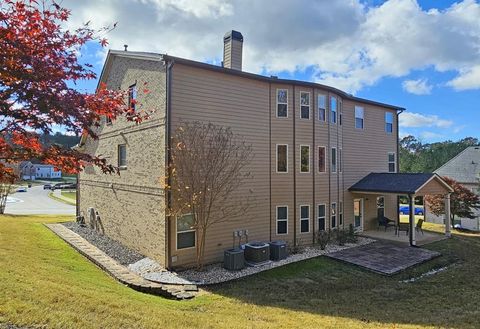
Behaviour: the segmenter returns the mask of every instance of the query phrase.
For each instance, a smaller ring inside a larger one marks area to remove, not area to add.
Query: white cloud
[[[420,139],[423,139],[431,141],[437,140],[441,140],[445,139],[445,136],[441,134],[429,131],[424,131],[420,133]]]
[[[448,82],[447,84],[457,90],[480,89],[480,65],[467,69],[461,70],[459,75],[455,78]]]
[[[429,82],[425,79],[419,79],[415,80],[407,80],[403,81],[402,86],[404,90],[412,94],[419,95],[426,95],[430,94],[433,87],[433,86],[427,83]]]
[[[452,126],[454,122],[449,120],[441,119],[436,115],[423,115],[418,113],[404,112],[399,117],[399,121],[400,127],[405,128],[431,127],[444,128],[448,128]]]
[[[473,0],[467,0],[453,5],[445,10],[423,10],[415,0],[390,0],[377,7],[366,6],[359,0],[316,1],[304,0],[293,1],[289,0],[262,1],[254,0],[87,0],[83,1],[65,0],[62,4],[72,9],[73,16],[69,26],[77,26],[82,22],[91,21],[98,28],[118,21],[118,27],[107,36],[113,49],[123,49],[123,44],[129,44],[129,50],[160,52],[202,61],[215,61],[222,57],[222,36],[227,30],[234,29],[241,31],[245,38],[244,51],[244,69],[253,72],[264,72],[271,74],[281,71],[292,72],[310,67],[314,67],[312,80],[336,86],[353,93],[366,86],[374,85],[384,77],[400,77],[408,75],[411,70],[432,67],[438,71],[454,70],[459,74],[448,85],[460,90],[479,87],[480,45],[480,4]]]

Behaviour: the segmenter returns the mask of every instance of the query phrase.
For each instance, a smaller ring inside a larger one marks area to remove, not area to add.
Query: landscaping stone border
[[[130,271],[126,267],[121,265],[101,250],[90,243],[79,235],[60,224],[43,224],[48,228],[84,256],[111,275],[120,282],[135,290],[155,295],[158,295],[179,300],[189,299],[195,297],[194,292],[199,289],[194,285],[170,285],[157,283],[149,281]]]

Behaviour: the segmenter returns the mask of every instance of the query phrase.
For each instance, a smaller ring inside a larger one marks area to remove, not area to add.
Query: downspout
[[[170,169],[171,159],[171,154],[170,150],[171,144],[171,95],[172,68],[175,62],[171,59],[167,59],[165,62],[166,66],[166,102],[165,106],[166,110],[165,115],[166,134],[165,139],[165,166],[167,181],[168,186],[171,186],[171,173]],[[171,220],[170,215],[165,215],[165,233],[166,237],[165,250],[165,257],[166,255],[165,265],[166,269],[171,267],[171,241],[170,222]],[[168,188],[165,192],[165,202],[166,210],[170,209],[171,205],[171,192]]]
[[[312,119],[312,125],[313,135],[312,140],[313,138],[312,145],[313,145],[312,152],[312,172],[313,176],[312,183],[313,190],[312,197],[312,214],[311,212],[312,220],[312,245],[316,244],[315,243],[315,230],[316,208],[316,201],[315,203],[316,195],[316,170],[315,162],[316,146],[315,139],[316,141],[315,131],[316,117],[318,109],[318,101],[315,95],[316,89],[312,88],[312,114],[313,112]],[[317,112],[316,110],[317,107]]]
[[[399,109],[396,114],[397,114],[396,119],[396,168],[398,173],[400,168],[399,166],[400,162],[399,161],[400,155],[399,150],[400,152],[399,143],[399,115],[405,111],[407,109]],[[399,225],[400,221],[400,212],[399,208],[400,202],[400,197],[398,194],[397,197],[396,209],[397,215],[397,225]]]
[[[272,133],[271,129],[272,117],[272,104],[271,100],[272,96],[271,89],[271,82],[269,82],[269,112],[268,110],[269,118],[269,212],[270,216],[269,225],[269,240],[272,241],[272,223],[273,219],[272,216],[272,137],[271,133]],[[276,108],[275,111],[277,110]],[[288,153],[287,156],[288,158]]]
[[[297,224],[297,207],[296,196],[297,192],[296,183],[296,176],[297,172],[296,165],[297,161],[296,156],[296,104],[296,94],[295,85],[293,85],[293,141],[293,177],[294,193],[293,197],[294,209],[293,218],[294,216],[294,223],[293,227],[294,231],[294,244],[293,242],[294,247],[297,246],[297,236],[296,232]]]

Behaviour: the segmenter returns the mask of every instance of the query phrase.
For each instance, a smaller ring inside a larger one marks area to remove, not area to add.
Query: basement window
[[[336,220],[337,216],[337,205],[336,203],[332,203],[331,206],[331,227],[334,228],[337,226]]]
[[[277,89],[277,117],[280,118],[287,118],[288,116],[288,90],[284,89]]]
[[[277,206],[277,216],[276,221],[277,231],[277,235],[288,234],[288,206]]]
[[[194,219],[192,214],[186,214],[177,218],[176,226],[177,234],[177,249],[184,249],[191,248],[195,247],[196,237],[196,232],[194,228]]]
[[[300,232],[303,233],[309,233],[310,229],[310,209],[309,205],[301,205],[300,208]]]
[[[118,145],[118,167],[121,169],[126,169],[127,167],[127,157],[126,144],[120,144],[122,145]]]
[[[321,231],[325,231],[326,210],[326,206],[325,204],[322,204],[318,205],[318,230]]]

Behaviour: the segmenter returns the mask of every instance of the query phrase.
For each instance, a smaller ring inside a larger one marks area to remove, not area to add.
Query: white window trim
[[[317,150],[318,151],[318,149],[323,148],[324,150],[324,154],[325,160],[324,158],[325,164],[324,162],[325,171],[320,171],[320,166],[318,165],[317,173],[318,172],[320,174],[326,174],[328,170],[328,165],[327,167],[328,161],[328,157],[326,151],[327,147],[325,146],[319,146],[318,145]],[[319,153],[318,153],[317,160],[319,160]]]
[[[302,120],[310,120],[312,116],[311,115],[311,92],[304,91],[300,91],[299,104],[300,111],[299,112],[299,118]],[[302,118],[302,106],[308,106],[308,118]],[[309,104],[307,105],[302,105],[302,94],[308,94]]]
[[[388,152],[387,154],[387,158],[388,162],[387,169],[389,173],[396,173],[397,172],[397,168],[396,153],[394,152]],[[392,172],[389,170],[390,164],[391,163],[395,164],[394,165],[394,171]],[[394,156],[394,160],[393,162],[389,160],[390,154],[393,154]]]
[[[330,225],[331,229],[339,228],[337,227],[339,226],[337,222],[338,220],[338,210],[336,201],[331,203],[330,212]],[[332,225],[332,218],[335,217],[335,226]],[[333,207],[334,209],[333,205],[335,205],[335,215],[332,213]]]
[[[330,153],[330,173],[335,174],[338,172],[338,156],[337,147],[332,147]],[[333,149],[335,149],[335,171],[333,171],[333,169],[334,167],[332,162],[333,158],[332,154]]]
[[[289,149],[288,144],[276,144],[276,164],[275,162],[276,169],[276,173],[281,174],[287,174],[289,170],[288,167],[289,169],[288,153]],[[286,146],[286,171],[278,171],[278,146]]]
[[[328,122],[327,113],[328,113],[327,109],[328,105],[327,107],[328,98],[327,95],[322,94],[318,94],[317,97],[317,112],[318,110],[317,118],[319,122],[323,122],[324,123]],[[321,108],[319,105],[319,100],[320,96],[323,96],[325,99],[325,107]],[[320,117],[320,109],[323,109],[325,113],[324,118],[324,120],[321,120]]]
[[[320,230],[319,222],[322,217],[324,220],[324,226],[325,226],[323,231],[326,231],[327,229],[327,211],[326,204],[324,203],[321,203],[317,204],[317,220],[318,228],[319,232]],[[318,209],[320,206],[324,206],[324,216],[319,216],[320,212],[319,213]]]
[[[354,109],[354,125],[355,129],[360,130],[365,130],[365,108],[361,106],[355,106]],[[358,128],[356,124],[356,122],[357,118],[362,119],[362,128]],[[361,118],[357,117],[357,108],[360,109],[362,109],[362,116]]]
[[[288,119],[289,115],[288,102],[288,89],[277,88],[276,91],[275,98],[276,96],[276,109],[275,107],[276,114],[276,118],[283,119]],[[287,114],[285,117],[281,116],[282,117],[278,116],[278,105],[281,104],[286,104],[287,108]],[[287,95],[287,102],[285,103],[279,103],[278,100],[278,92],[280,91],[286,91]]]
[[[310,173],[311,161],[311,155],[310,151],[311,151],[310,145],[300,145],[300,154],[299,161],[300,161],[299,165],[300,173],[303,174],[308,174]],[[302,147],[308,147],[308,171],[302,171]]]
[[[276,206],[276,228],[276,235],[288,235],[288,217],[289,217],[288,210],[288,206],[286,205],[279,205],[281,206]],[[285,207],[287,211],[286,210],[287,218],[285,219],[278,220],[278,208],[282,208],[280,207]],[[285,221],[287,222],[286,229],[286,233],[278,233],[278,222],[281,221]]]
[[[188,215],[192,215],[192,213],[188,213],[178,216],[176,216],[175,221],[175,240],[176,238],[175,249],[177,251],[182,251],[196,248],[197,238],[197,234],[195,229],[190,230],[186,231],[181,231],[180,234],[183,233],[195,232],[195,239],[194,244],[192,247],[182,248],[179,249],[178,246],[178,233],[179,235],[178,228],[178,218],[181,217]]]
[[[330,124],[334,124],[336,125],[338,121],[338,99],[336,97],[332,96],[330,96],[330,109],[329,114],[330,112],[329,118],[329,122]],[[335,99],[335,105],[336,103],[335,111],[333,111],[333,109],[331,105],[332,103],[332,99]],[[332,112],[335,112],[335,122],[332,121],[333,115],[332,117]]]
[[[127,145],[125,144],[118,144],[117,147],[117,160],[118,168],[122,169],[126,169],[128,165],[127,156]],[[125,148],[125,164],[121,165],[120,162],[120,150],[121,146],[124,146]]]
[[[303,205],[299,205],[300,224],[299,231],[300,234],[305,234],[310,233],[311,229],[310,228],[310,215],[311,213],[310,209],[310,205],[308,204],[301,204]],[[301,229],[302,219],[303,221],[308,220],[308,231],[306,232],[302,232]],[[301,208],[303,207],[308,207],[308,218],[302,218],[301,215]]]

